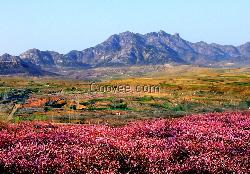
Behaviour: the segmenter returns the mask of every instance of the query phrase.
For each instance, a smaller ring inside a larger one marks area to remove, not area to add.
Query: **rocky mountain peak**
[[[10,58],[13,56],[7,53],[6,53],[1,56],[0,57],[3,58],[7,58],[5,59]]]
[[[55,64],[54,57],[52,55],[49,51],[41,51],[38,49],[33,48],[33,49],[28,50],[25,52],[21,54],[20,53],[20,57],[21,59],[29,61],[37,65],[46,66],[56,65]]]
[[[174,35],[176,38],[180,38],[180,37],[179,33],[175,33]]]
[[[162,30],[161,29],[158,33],[158,35],[164,35],[162,36],[166,35],[170,35],[169,34]]]
[[[35,48],[28,50],[20,55],[20,57],[7,54],[0,56],[1,69],[8,69],[14,68],[18,70],[15,72],[24,72],[33,67],[38,73],[37,66],[48,69],[65,67],[76,68],[89,68],[94,67],[117,66],[149,65],[164,64],[191,64],[205,66],[210,65],[215,66],[228,63],[243,66],[250,65],[250,42],[237,47],[231,45],[209,44],[203,41],[194,43],[188,41],[184,39],[177,33],[171,35],[162,30],[158,32],[153,32],[142,35],[144,34],[135,33],[128,31],[110,36],[108,39],[94,47],[88,48],[81,51],[73,50],[66,54],[62,54],[52,51],[41,51]],[[7,62],[17,62],[15,63],[6,63]]]

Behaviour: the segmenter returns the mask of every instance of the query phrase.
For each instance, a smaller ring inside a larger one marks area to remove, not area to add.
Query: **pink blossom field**
[[[185,116],[185,117],[173,119],[161,119],[146,121],[140,121],[134,122],[122,127],[116,127],[114,128],[102,125],[63,125],[40,122],[25,122],[17,124],[6,124],[2,123],[0,126],[0,173],[37,173],[41,174],[50,173],[156,173],[246,173],[250,172],[250,112],[235,112],[231,113],[215,113]]]

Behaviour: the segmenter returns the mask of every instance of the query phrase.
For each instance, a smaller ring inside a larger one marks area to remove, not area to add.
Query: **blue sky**
[[[65,53],[73,49],[80,50],[93,46],[103,41],[113,34],[125,31],[130,31],[143,34],[149,32],[163,30],[170,34],[179,33],[185,39],[193,42],[197,42],[202,40],[210,43],[214,42],[222,44],[227,44],[240,45],[250,40],[250,1],[248,0],[150,0],[40,0],[0,0],[0,54],[7,53],[16,55],[30,48],[37,48],[43,50],[52,50]]]

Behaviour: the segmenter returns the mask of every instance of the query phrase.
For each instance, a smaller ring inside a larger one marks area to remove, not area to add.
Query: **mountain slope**
[[[250,60],[250,42],[239,47],[235,47],[230,45],[208,44],[203,42],[192,43],[181,38],[179,34],[170,35],[163,31],[158,32],[154,32],[143,35],[129,32],[120,33],[119,35],[114,35],[112,36],[102,43],[92,48],[86,49],[82,51],[83,53],[79,59],[85,61],[85,62],[95,66],[120,65],[126,66],[131,65],[163,64],[165,63],[184,64],[209,65],[207,64],[216,65],[220,62],[237,63],[246,62]]]
[[[26,52],[20,55],[23,60],[27,60],[38,65],[44,66],[48,66],[77,67],[90,67],[121,66],[144,65],[150,65],[170,63],[178,64],[215,65],[221,62],[226,63],[234,63],[239,64],[239,61],[250,62],[250,43],[247,43],[238,47],[228,45],[210,44],[203,42],[192,43],[181,38],[179,34],[171,35],[163,31],[148,33],[144,35],[127,31],[122,33],[113,35],[103,42],[93,47],[80,51],[74,50],[64,55],[55,52],[45,51],[46,52],[33,49]]]
[[[40,68],[53,70],[54,73],[57,69],[66,68],[73,68],[82,69],[94,67],[102,67],[144,65],[176,64],[186,64],[206,66],[225,66],[229,65],[240,66],[250,66],[250,42],[237,47],[230,45],[209,44],[205,42],[201,42],[193,43],[185,40],[178,34],[171,35],[163,31],[148,33],[144,35],[127,31],[122,33],[113,35],[103,42],[93,47],[85,49],[81,51],[73,50],[66,54],[62,54],[52,51],[41,51],[37,49],[31,49],[23,53],[18,57],[10,57],[6,55],[1,57],[1,71],[8,73],[17,72],[32,71],[32,68],[36,74],[39,72],[39,66]],[[8,65],[5,59],[9,58],[18,63],[14,64],[13,62]]]
[[[16,56],[12,56],[8,54],[3,54],[5,55],[0,56],[0,73],[1,75],[16,74],[38,75],[36,76],[44,75],[53,75],[53,73],[46,72],[36,65],[30,62],[22,60],[20,57]]]

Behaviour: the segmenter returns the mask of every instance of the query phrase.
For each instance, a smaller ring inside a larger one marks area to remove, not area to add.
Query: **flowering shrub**
[[[181,118],[169,120],[138,121],[119,128],[112,128],[107,126],[95,125],[54,125],[47,123],[35,122],[5,125],[0,123],[0,173],[234,173],[247,173],[250,169],[250,112],[236,112],[234,113],[215,113],[200,115],[192,115]]]

